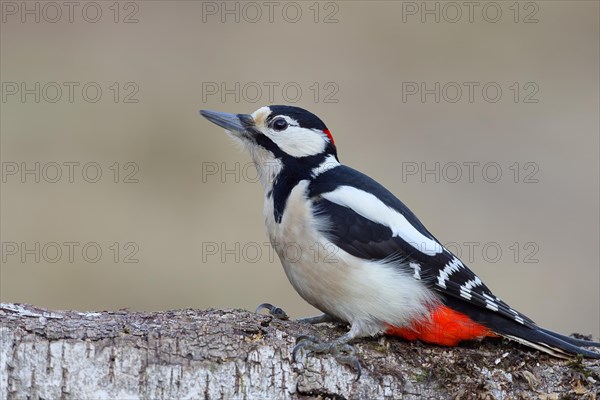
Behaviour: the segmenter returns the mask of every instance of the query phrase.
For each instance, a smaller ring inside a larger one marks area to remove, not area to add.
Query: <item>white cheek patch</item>
[[[327,143],[324,135],[317,130],[307,129],[294,126],[289,126],[286,130],[279,132],[265,132],[265,134],[284,152],[294,157],[302,157],[316,155],[321,153],[325,150]]]
[[[325,149],[327,145],[328,139],[325,134],[317,130],[301,128],[296,120],[288,116],[284,115],[278,116],[278,118],[284,118],[289,124],[288,128],[282,131],[273,131],[266,126],[266,121],[271,113],[271,109],[267,106],[258,109],[252,114],[255,124],[255,128],[270,139],[284,152],[294,157],[301,157],[310,156],[322,153]]]

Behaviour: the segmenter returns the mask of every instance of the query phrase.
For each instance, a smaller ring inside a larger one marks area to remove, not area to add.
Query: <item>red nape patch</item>
[[[332,135],[328,129],[326,129],[322,131],[328,136],[328,137],[333,145],[335,145],[335,143]]]
[[[444,306],[440,306],[431,312],[431,319],[413,323],[411,328],[400,328],[389,325],[385,333],[391,335],[399,336],[410,341],[419,340],[430,343],[446,346],[456,346],[460,341],[479,339],[486,337],[499,337],[488,328],[472,320],[467,316],[448,307]]]

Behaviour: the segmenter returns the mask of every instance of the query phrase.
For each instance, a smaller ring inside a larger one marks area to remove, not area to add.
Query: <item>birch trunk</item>
[[[323,325],[314,327],[239,310],[181,310],[162,312],[93,312],[51,311],[20,304],[1,304],[0,312],[0,399],[296,399],[319,398],[346,399],[596,399],[599,393],[600,362],[586,360],[575,362],[554,359],[508,342],[496,341],[469,344],[453,349],[432,346],[385,337],[358,341],[355,346],[363,367],[363,376],[357,382],[355,371],[338,363],[330,356],[301,356],[297,363],[291,361],[291,350],[298,335],[309,334],[328,339],[341,335],[345,327]]]

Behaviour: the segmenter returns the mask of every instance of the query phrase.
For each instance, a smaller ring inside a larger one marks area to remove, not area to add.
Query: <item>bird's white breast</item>
[[[426,318],[429,313],[429,306],[435,302],[435,297],[421,282],[413,278],[411,274],[394,264],[361,259],[351,255],[330,242],[321,232],[326,231],[328,221],[326,217],[314,215],[312,203],[305,197],[309,181],[305,180],[296,185],[288,197],[281,222],[277,223],[274,218],[272,197],[265,197],[264,209],[267,232],[271,242],[280,258],[287,276],[294,288],[307,302],[324,312],[350,323],[357,336],[374,335],[384,329],[386,323],[396,326],[408,326],[414,319]]]

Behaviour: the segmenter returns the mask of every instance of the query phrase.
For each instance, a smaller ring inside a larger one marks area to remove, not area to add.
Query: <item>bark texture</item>
[[[125,311],[99,312],[51,311],[20,304],[1,304],[0,312],[0,399],[305,399],[312,398],[357,399],[596,399],[599,394],[600,362],[585,360],[561,361],[504,341],[486,341],[449,349],[384,337],[359,341],[355,345],[363,367],[363,375],[357,382],[355,371],[338,363],[330,356],[301,356],[297,363],[291,361],[291,350],[298,335],[309,334],[330,340],[344,333],[344,327],[331,325],[309,326],[240,310],[182,310],[146,313]]]

